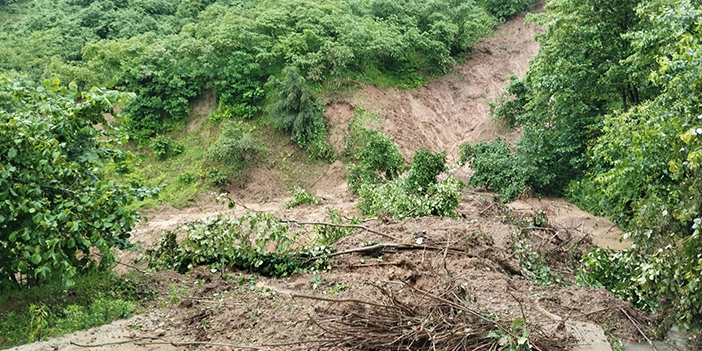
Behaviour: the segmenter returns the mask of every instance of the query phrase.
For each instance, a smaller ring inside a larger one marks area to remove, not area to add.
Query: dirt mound
[[[498,136],[514,141],[518,136],[518,132],[504,133],[490,115],[488,102],[496,100],[503,92],[509,75],[523,76],[528,68],[528,62],[538,52],[539,43],[534,40],[534,35],[542,30],[535,23],[523,24],[524,17],[517,17],[499,26],[492,37],[484,39],[483,43],[477,46],[472,57],[467,63],[455,66],[450,74],[432,81],[423,87],[411,90],[389,89],[367,86],[346,100],[334,103],[327,107],[326,116],[331,120],[333,140],[352,115],[352,105],[357,105],[380,114],[383,118],[382,130],[391,136],[408,157],[420,147],[425,145],[434,151],[448,150],[450,157],[456,155],[457,145],[466,141],[491,140]]]

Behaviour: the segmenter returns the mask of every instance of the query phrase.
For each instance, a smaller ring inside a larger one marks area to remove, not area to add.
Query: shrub
[[[220,163],[231,170],[235,173],[243,171],[256,163],[267,153],[266,147],[251,134],[253,130],[249,128],[242,122],[227,121],[223,124],[221,133],[217,140],[211,147],[208,152],[208,157],[212,160]]]
[[[471,168],[474,172],[470,179],[469,184],[473,186],[478,186],[491,187],[497,193],[500,200],[504,202],[511,201],[528,188],[526,175],[520,164],[518,157],[511,152],[507,144],[499,138],[492,142],[487,142],[481,141],[474,144],[465,143],[460,146],[460,163],[466,163],[472,160]]]
[[[154,153],[159,160],[164,160],[171,157],[176,156],[180,154],[184,151],[184,146],[163,135],[158,135],[151,143],[151,147]]]
[[[363,183],[375,184],[397,178],[406,166],[405,158],[397,145],[393,143],[390,139],[379,131],[364,129],[362,138],[365,142],[364,147],[359,150],[354,156],[358,160],[358,164],[349,164],[347,168],[349,191],[356,194]]]
[[[325,138],[321,133],[318,137],[317,137],[307,145],[306,149],[308,157],[313,160],[322,160],[330,163],[334,162],[336,158],[336,154],[332,145]]]
[[[454,217],[456,208],[459,204],[462,197],[459,191],[460,183],[452,177],[443,182],[431,185],[426,194],[419,194],[409,191],[405,179],[396,179],[381,185],[369,184],[363,184],[360,189],[358,207],[364,215],[384,216],[389,215],[394,218],[419,217],[432,215]]]
[[[511,129],[516,127],[523,122],[529,120],[529,119],[524,108],[528,101],[528,96],[529,92],[527,87],[517,76],[509,76],[510,82],[507,87],[506,91],[497,102],[490,102],[490,109],[491,113],[496,119],[505,123],[507,127]]]
[[[638,279],[643,273],[641,265],[642,256],[638,255],[635,251],[627,250],[616,252],[609,250],[599,249],[590,252],[583,257],[583,263],[578,272],[576,278],[577,282],[582,285],[590,286],[594,288],[605,288],[621,298],[632,303],[638,308],[650,311],[660,306],[655,297],[645,290],[641,285]]]
[[[433,153],[424,147],[421,147],[415,154],[413,158],[409,173],[404,184],[408,187],[408,190],[419,193],[425,193],[429,190],[431,186],[436,184],[438,175],[446,170],[446,152],[437,153]]]
[[[479,0],[477,3],[487,9],[487,11],[500,20],[504,20],[526,9],[530,4],[534,3],[534,0]]]
[[[178,184],[183,185],[187,185],[194,184],[197,180],[197,178],[192,174],[188,172],[183,172],[176,177],[175,183]]]
[[[290,209],[300,205],[307,204],[311,204],[315,205],[319,204],[320,200],[315,196],[306,191],[304,188],[299,187],[295,187],[292,192],[293,200],[286,202],[285,207],[286,209]]]
[[[205,176],[208,181],[212,184],[217,186],[221,186],[226,184],[229,178],[229,174],[215,167],[209,167],[205,172]]]
[[[188,234],[181,243],[176,242],[176,232],[165,232],[160,246],[155,250],[148,250],[151,267],[171,269],[184,273],[199,265],[208,265],[211,269],[220,270],[225,267],[233,267],[250,272],[254,272],[269,276],[286,276],[299,271],[306,262],[302,254],[294,249],[296,236],[289,232],[289,227],[283,224],[271,214],[257,213],[249,213],[241,217],[236,217],[220,215],[186,224],[182,228]]]
[[[341,239],[347,236],[352,232],[358,229],[352,228],[347,228],[322,225],[317,225],[312,228],[316,234],[314,240],[315,245],[322,246],[328,246],[332,245]],[[329,222],[335,224],[341,224],[344,220],[337,209],[327,208],[327,217],[329,218]],[[353,218],[351,223],[356,224],[361,222]]]

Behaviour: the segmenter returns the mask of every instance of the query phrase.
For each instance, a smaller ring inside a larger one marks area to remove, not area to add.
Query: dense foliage
[[[524,132],[513,154],[503,145],[497,150],[484,144],[467,147],[475,157],[477,183],[495,188],[507,201],[520,192],[514,186],[551,194],[566,194],[580,206],[596,214],[610,216],[629,233],[634,242],[633,249],[620,254],[594,253],[586,258],[582,282],[608,288],[642,307],[661,309],[685,328],[699,327],[702,320],[702,266],[699,256],[702,245],[699,226],[702,221],[702,187],[700,169],[702,165],[702,96],[700,67],[702,63],[702,10],[697,2],[657,0],[643,1],[587,1],[553,0],[547,4],[548,13],[536,16],[537,21],[548,26],[541,38],[542,47],[523,81],[513,80],[509,90],[510,95],[495,107],[496,114],[508,123],[522,126]]]
[[[473,44],[491,31],[497,19],[512,15],[527,6],[525,0],[475,2],[446,0],[418,1],[375,0],[364,2],[341,0],[269,0],[257,2],[246,0],[130,0],[126,1],[104,0],[34,0],[22,21],[5,24],[0,35],[0,69],[21,71],[38,79],[58,77],[66,81],[76,81],[79,87],[108,86],[136,93],[135,97],[125,109],[124,129],[136,140],[144,140],[155,133],[168,130],[188,117],[189,103],[205,89],[211,89],[218,95],[221,113],[232,117],[251,118],[261,114],[265,95],[264,85],[270,76],[282,76],[285,67],[295,68],[302,77],[316,84],[337,77],[350,77],[374,83],[415,86],[423,81],[423,75],[446,72],[453,58],[468,52]],[[294,134],[298,144],[309,137],[304,130]],[[306,109],[308,118],[318,113]]]
[[[125,155],[112,147],[116,137],[105,130],[108,126],[103,114],[113,113],[112,104],[124,102],[126,94],[96,89],[82,93],[59,85],[59,81],[47,82],[41,87],[35,88],[20,81],[0,77],[0,229],[0,286],[12,281],[16,285],[36,285],[54,279],[62,280],[67,285],[71,285],[73,275],[97,263],[91,258],[92,252],[99,252],[103,258],[108,258],[112,247],[127,248],[131,229],[138,218],[136,213],[125,207],[146,193],[123,186],[105,178],[102,169],[106,164],[119,161]],[[100,123],[104,128],[95,128]]]
[[[526,189],[528,176],[520,164],[520,159],[510,151],[509,146],[505,141],[498,139],[491,142],[487,142],[481,141],[474,144],[465,143],[460,146],[459,161],[463,164],[470,163],[471,168],[474,172],[469,181],[469,185],[480,187],[491,187],[498,194],[498,198],[504,202],[514,199]]]
[[[377,184],[397,178],[406,166],[406,160],[399,148],[390,138],[379,131],[370,129],[362,129],[357,140],[361,146],[357,148],[357,152],[353,157],[359,162],[355,163],[349,163],[347,167],[348,181],[348,188],[350,192],[357,193],[362,184]]]

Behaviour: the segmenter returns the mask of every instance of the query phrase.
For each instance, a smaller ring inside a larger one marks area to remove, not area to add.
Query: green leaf
[[[35,265],[39,264],[42,260],[42,258],[41,254],[37,253],[35,253],[31,258],[32,263],[36,264]]]

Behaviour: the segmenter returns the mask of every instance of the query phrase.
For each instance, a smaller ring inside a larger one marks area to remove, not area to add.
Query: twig
[[[404,263],[401,261],[394,261],[392,262],[380,262],[376,263],[364,264],[349,265],[341,267],[342,268],[361,268],[369,267],[390,266],[398,266]]]
[[[607,307],[593,311],[585,313],[580,312],[583,316],[587,316],[598,313],[606,311],[612,309],[616,309],[624,307],[626,305],[616,305],[618,306],[613,306]]]
[[[135,343],[142,340],[156,340],[161,339],[156,337],[137,337],[137,338],[126,340],[113,342],[109,342],[96,344],[82,344],[71,341],[70,344],[74,346],[85,348],[92,348],[108,346],[116,345],[120,345],[130,343]]]
[[[116,260],[116,264],[125,266],[126,267],[131,268],[143,274],[147,274],[147,272],[135,266],[128,264],[117,261]]]
[[[265,344],[257,346],[248,346],[224,343],[204,342],[192,341],[188,342],[162,341],[139,343],[135,344],[141,346],[156,345],[171,345],[176,347],[181,346],[192,346],[196,345],[209,346],[225,347],[239,349],[264,350],[268,350],[272,347],[278,347],[296,345],[314,343],[336,342],[340,340],[334,339],[324,339],[320,340],[313,340],[292,342],[271,344]]]
[[[377,231],[361,225],[347,224],[337,224],[325,222],[305,222],[292,219],[287,219],[283,218],[280,222],[285,222],[294,223],[300,225],[317,225],[333,227],[342,228],[352,228],[365,230],[372,233],[382,236],[389,239],[397,239],[394,236]]]
[[[123,263],[119,261],[115,261],[116,264],[125,266],[126,267],[131,268],[143,274],[147,274],[147,272],[135,266],[129,264]],[[104,255],[100,253],[95,252],[93,254],[98,256],[102,258],[104,257]]]
[[[293,298],[300,298],[316,300],[323,301],[339,303],[357,303],[369,305],[379,307],[388,308],[392,306],[388,306],[371,302],[355,299],[338,299],[328,298],[316,296],[299,294],[294,293],[290,295]]]
[[[640,328],[633,318],[626,312],[624,308],[620,307],[619,310],[624,313],[636,328],[639,332],[647,341],[650,344],[654,351],[658,351],[658,350],[654,344]]]
[[[497,203],[495,202],[494,201],[491,205],[479,212],[479,215],[484,215],[482,214],[486,212],[490,209]]]
[[[382,243],[378,244],[364,247],[360,247],[342,251],[332,253],[326,256],[328,258],[347,254],[380,250],[378,249],[393,248],[399,250],[424,250],[443,251],[444,248],[434,246],[420,245],[405,244],[389,243]],[[450,247],[445,250],[450,251],[465,253],[468,251],[456,248],[450,248]],[[307,262],[311,262],[324,256],[317,256],[309,259]],[[474,256],[469,254],[469,257],[474,257]]]

